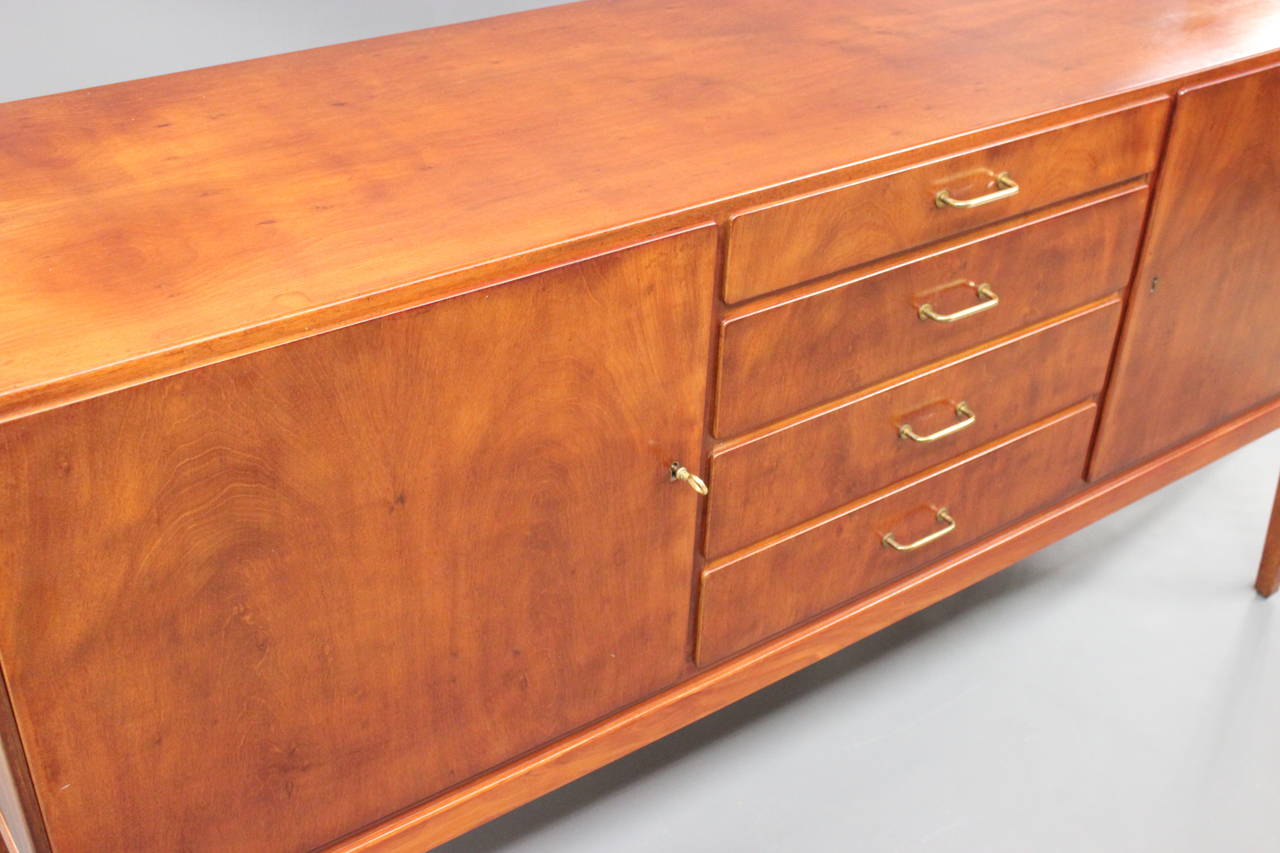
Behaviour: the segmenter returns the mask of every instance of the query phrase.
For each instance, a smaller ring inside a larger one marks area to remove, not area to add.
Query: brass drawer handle
[[[1001,172],[996,178],[996,185],[1001,189],[970,199],[957,199],[951,196],[947,189],[940,190],[935,197],[935,205],[940,208],[949,207],[964,209],[974,208],[1016,195],[1020,191],[1020,187],[1007,172]]]
[[[683,481],[694,491],[699,495],[704,496],[708,494],[709,490],[705,482],[698,476],[689,471],[686,467],[676,461],[671,463],[670,470],[670,476],[672,481]]]
[[[989,284],[984,283],[977,286],[976,291],[980,301],[971,307],[947,314],[938,313],[933,307],[931,303],[925,303],[918,308],[918,316],[922,319],[927,319],[943,323],[951,323],[992,309],[998,305],[1000,301],[999,297]]]
[[[956,523],[946,508],[942,508],[937,511],[936,517],[938,521],[943,522],[946,526],[913,542],[904,545],[898,542],[892,532],[885,534],[882,540],[882,544],[899,552],[911,551],[921,548],[938,540],[952,532],[956,529]]]
[[[976,421],[976,415],[966,402],[962,401],[956,405],[956,414],[962,419],[954,424],[927,435],[921,435],[915,432],[909,424],[903,424],[899,429],[900,438],[909,439],[916,442],[925,443],[936,441],[959,432],[973,425]]]

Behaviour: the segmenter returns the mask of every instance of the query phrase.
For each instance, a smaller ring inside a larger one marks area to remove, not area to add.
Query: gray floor
[[[1102,851],[1280,852],[1280,598],[1266,603],[1250,590],[1280,466],[1280,433],[1274,433],[966,591],[760,693],[442,848],[449,853],[651,853],[655,851],[824,851],[964,853]]]
[[[887,851],[1062,853],[1069,851],[1280,851],[1280,600],[1265,604],[1249,590],[1280,461],[1279,432],[1035,556],[985,583],[445,847],[449,853],[626,853],[630,851]],[[546,0],[367,0],[113,0],[0,0],[0,101],[545,5]]]

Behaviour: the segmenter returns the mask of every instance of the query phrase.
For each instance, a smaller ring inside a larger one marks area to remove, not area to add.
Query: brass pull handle
[[[935,197],[935,205],[940,208],[949,207],[964,209],[969,209],[981,206],[1016,195],[1020,191],[1020,187],[1007,172],[1001,172],[996,178],[996,185],[1001,189],[970,199],[957,199],[951,196],[947,189],[940,190]]]
[[[980,301],[971,307],[947,314],[938,313],[929,302],[919,306],[918,315],[921,319],[927,319],[943,323],[951,323],[992,309],[998,305],[1000,301],[999,297],[988,283],[984,283],[977,286],[976,291]]]
[[[671,463],[670,470],[670,476],[672,481],[683,481],[694,491],[699,495],[704,496],[708,494],[709,490],[705,482],[698,476],[694,474],[677,461]]]
[[[892,532],[885,534],[882,540],[882,544],[899,552],[911,551],[921,548],[938,540],[952,532],[956,529],[956,523],[946,508],[942,508],[937,511],[936,517],[938,521],[943,522],[946,526],[913,542],[904,545],[898,542]]]
[[[899,429],[900,438],[909,439],[916,442],[925,443],[936,441],[959,432],[973,425],[976,421],[976,415],[966,403],[962,401],[956,405],[956,415],[962,419],[954,424],[927,435],[921,435],[915,432],[909,424],[903,424]]]

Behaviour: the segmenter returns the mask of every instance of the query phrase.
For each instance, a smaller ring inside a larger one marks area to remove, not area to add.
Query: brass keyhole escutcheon
[[[687,484],[693,491],[702,496],[707,495],[709,490],[705,482],[698,476],[690,471],[684,466],[677,461],[672,461],[670,468],[671,481],[681,481]]]

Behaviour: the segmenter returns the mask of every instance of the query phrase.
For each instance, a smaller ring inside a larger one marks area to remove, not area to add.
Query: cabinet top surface
[[[1182,77],[1280,48],[1280,0],[959,0],[812,0],[803,4],[779,0],[591,0],[580,3],[0,105],[0,417],[28,394],[121,364],[158,362],[267,325],[305,331],[309,312],[418,282],[415,298],[448,292],[453,272],[958,135]]]

